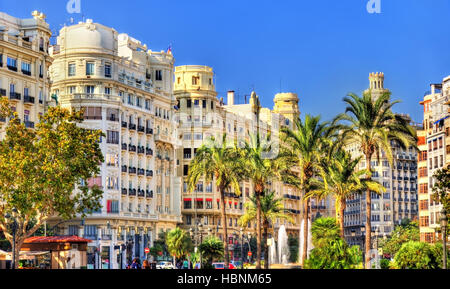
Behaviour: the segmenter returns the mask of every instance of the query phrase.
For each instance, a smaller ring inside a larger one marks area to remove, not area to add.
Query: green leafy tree
[[[383,249],[383,253],[388,255],[393,256],[397,253],[404,244],[410,241],[414,241],[418,242],[420,239],[419,227],[417,222],[407,222],[400,225],[396,226],[394,230],[391,235],[387,238],[381,240],[379,246]]]
[[[293,218],[289,215],[287,210],[285,209],[281,198],[277,198],[274,191],[262,195],[260,199],[260,203],[262,220],[264,233],[263,234],[264,260],[268,260],[269,255],[267,243],[267,239],[269,230],[269,225],[278,219],[288,220],[290,222],[294,222]],[[238,222],[241,227],[245,227],[251,222],[256,221],[257,211],[257,200],[255,194],[250,198],[250,202],[245,203],[246,210],[244,215],[242,215]],[[268,269],[269,263],[265,261],[265,269]]]
[[[313,223],[311,227],[312,239],[313,244],[315,247],[310,254],[310,258],[305,261],[304,267],[307,269],[354,269],[359,268],[362,261],[362,256],[358,246],[349,247],[345,241],[340,238],[340,229],[335,219],[333,218],[318,218]]]
[[[206,259],[208,265],[211,265],[213,262],[218,261],[224,257],[224,243],[218,238],[214,236],[209,236],[211,237],[208,237],[200,244],[199,249],[200,250],[202,254],[202,258]],[[228,265],[226,265],[225,268],[228,268]],[[208,266],[204,267],[202,268],[208,268]]]
[[[341,138],[340,145],[359,144],[361,152],[365,157],[367,172],[368,170],[367,178],[371,180],[371,174],[372,170],[371,163],[372,157],[376,156],[378,160],[383,150],[391,166],[393,165],[393,159],[390,141],[394,140],[404,147],[416,146],[417,137],[414,130],[403,116],[392,113],[392,107],[400,101],[391,101],[390,93],[384,93],[377,98],[373,97],[370,90],[361,97],[351,93],[343,99],[347,105],[345,113],[338,115],[333,122],[334,124],[343,121],[337,128],[341,129]],[[365,223],[366,225],[365,232],[371,232],[371,189],[367,188],[365,197],[366,201],[366,218]],[[371,238],[371,233],[365,233],[365,267],[369,269],[370,260]]]
[[[326,218],[322,217],[315,220],[312,225],[311,228],[312,241],[313,245],[317,248],[327,246],[330,241],[340,239],[340,228],[337,226],[336,219],[332,218]]]
[[[299,245],[299,238],[291,235],[289,235],[288,239],[288,243],[290,255],[289,258],[289,262],[294,263],[295,263],[298,261],[298,257],[299,249],[298,251]]]
[[[226,213],[225,192],[231,188],[233,188],[236,195],[241,195],[239,183],[242,180],[243,174],[242,162],[240,160],[240,156],[235,146],[228,146],[227,141],[226,134],[224,134],[221,143],[216,142],[215,138],[208,139],[206,144],[202,145],[197,151],[195,158],[191,162],[189,166],[188,177],[188,182],[189,190],[193,191],[201,178],[204,177],[207,183],[214,180],[219,191],[221,200],[221,214],[222,219],[221,224],[223,228],[224,240],[226,240],[228,235]],[[228,246],[225,246],[225,266],[229,266],[229,257]]]
[[[46,114],[40,117],[40,121],[34,129],[28,129],[20,122],[18,114],[10,109],[8,100],[1,98],[0,104],[2,116],[10,118],[6,130],[6,135],[0,142],[0,228],[4,233],[7,240],[12,244],[13,238],[8,220],[4,215],[10,215],[17,223],[15,251],[17,257],[25,239],[34,234],[49,217],[58,216],[64,219],[70,219],[79,215],[84,216],[101,207],[100,202],[103,193],[99,187],[87,185],[89,179],[98,175],[100,171],[99,165],[104,161],[99,144],[100,137],[103,135],[101,131],[84,129],[79,126],[83,119],[83,112],[70,111],[59,107],[51,107]]]
[[[193,248],[191,239],[189,235],[183,230],[178,227],[170,231],[169,231],[166,237],[166,242],[169,253],[173,256],[174,260],[174,267],[176,264],[175,259],[180,259],[185,257],[191,252]]]
[[[295,129],[283,128],[282,130],[283,140],[286,146],[286,151],[292,152],[292,159],[299,170],[299,181],[298,186],[300,190],[304,192],[304,196],[302,200],[303,204],[303,229],[304,234],[303,241],[302,263],[307,259],[308,245],[308,220],[310,219],[309,210],[309,200],[316,190],[322,187],[322,183],[316,178],[324,175],[323,169],[321,165],[321,160],[326,154],[324,149],[329,147],[329,140],[334,130],[330,127],[328,122],[320,122],[320,116],[313,117],[307,114],[303,122],[299,117],[295,122]]]
[[[329,158],[324,158],[322,164],[325,174],[325,185],[323,190],[318,190],[313,194],[320,199],[330,194],[331,194],[335,197],[336,218],[339,222],[341,235],[339,236],[344,240],[344,212],[346,208],[346,199],[354,193],[360,193],[367,189],[380,193],[385,192],[385,188],[377,182],[364,178],[364,176],[368,174],[368,170],[358,170],[360,158],[352,159],[351,155],[347,152],[339,148],[337,151],[331,154]]]
[[[396,254],[394,258],[394,264],[395,268],[400,269],[436,269],[441,268],[441,263],[442,249],[439,257],[439,248],[424,242],[410,241],[403,244],[399,251]]]
[[[436,181],[432,189],[433,191],[433,199],[437,202],[443,205],[443,207],[446,211],[447,217],[450,217],[450,193],[449,195],[450,187],[450,167],[446,167],[436,171],[433,176]]]

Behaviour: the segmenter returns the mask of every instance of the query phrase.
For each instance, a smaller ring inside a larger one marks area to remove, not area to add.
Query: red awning
[[[203,201],[203,199],[201,198],[197,198],[196,201]]]
[[[229,204],[232,204],[232,201],[229,201]]]
[[[87,239],[76,236],[46,236],[48,237],[42,236],[35,236],[37,237],[32,237],[25,239],[24,243],[85,243],[92,242],[92,240]]]
[[[190,198],[184,198],[184,201],[192,201],[192,199]]]
[[[213,199],[209,198],[207,198],[206,201],[212,202]]]
[[[217,202],[220,202],[220,199],[217,199]]]
[[[238,203],[236,201],[235,203],[236,207]]]

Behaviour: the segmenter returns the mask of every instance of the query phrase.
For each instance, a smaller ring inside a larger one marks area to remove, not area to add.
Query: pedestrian
[[[144,260],[142,265],[142,269],[151,269],[149,264],[147,260]]]
[[[183,269],[188,269],[189,265],[188,261],[186,260],[184,260],[183,265]]]
[[[132,263],[131,265],[131,269],[141,269],[141,266],[138,258],[134,258]]]

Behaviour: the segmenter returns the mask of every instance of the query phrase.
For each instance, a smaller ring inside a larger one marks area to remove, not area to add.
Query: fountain
[[[278,234],[278,263],[280,264],[287,265],[290,254],[288,244],[288,239],[285,227],[283,224],[279,229]]]
[[[308,239],[307,243],[308,247],[307,257],[309,257],[310,251],[314,248],[312,244],[311,226],[311,222],[312,221],[308,220]],[[304,228],[303,230],[304,220],[302,220],[301,223],[300,236],[299,241],[300,239],[300,253],[299,258],[300,262],[302,261],[303,243],[303,236]]]
[[[276,247],[275,240],[274,238],[271,238],[271,245],[269,247],[269,264],[274,264],[278,262],[277,257]]]

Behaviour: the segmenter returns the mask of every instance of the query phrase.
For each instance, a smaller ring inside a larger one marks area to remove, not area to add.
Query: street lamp
[[[444,207],[441,212],[441,218],[440,218],[442,234],[443,244],[443,269],[447,269],[447,253],[446,242],[447,236],[446,231],[448,223],[447,213]]]
[[[8,212],[5,216],[6,219],[11,219],[12,217],[12,233],[13,237],[12,252],[12,258],[11,269],[15,269],[16,259],[16,237],[17,223],[15,215],[17,213],[17,209],[15,208],[12,209],[13,215],[11,216]]]

